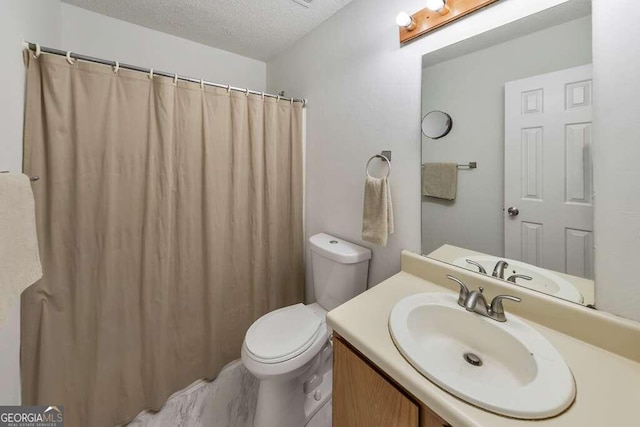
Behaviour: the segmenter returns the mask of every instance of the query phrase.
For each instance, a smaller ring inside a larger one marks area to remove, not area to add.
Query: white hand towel
[[[377,178],[367,177],[365,185],[362,236],[363,240],[386,247],[388,236],[394,233],[394,223],[392,202],[390,189],[390,185],[387,178]]]
[[[39,256],[36,232],[35,213],[35,205],[29,177],[23,174],[5,173],[0,173],[0,327],[5,321],[9,306],[15,303],[17,297],[29,286],[42,277],[42,270]]]

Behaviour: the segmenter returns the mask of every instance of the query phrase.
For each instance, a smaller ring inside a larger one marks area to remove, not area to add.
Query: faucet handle
[[[523,279],[529,281],[531,281],[533,278],[529,276],[521,274],[513,274],[506,280],[513,283],[517,283],[516,280],[517,279]]]
[[[447,278],[457,283],[460,287],[459,295],[458,299],[458,303],[460,306],[464,306],[466,300],[469,294],[469,289],[462,281],[451,275],[446,275]]]
[[[464,260],[469,264],[478,267],[479,271],[479,273],[486,274],[487,274],[486,269],[479,263],[475,261],[468,259]]]
[[[521,302],[522,300],[521,298],[509,295],[499,295],[494,297],[490,304],[490,308],[492,313],[495,317],[496,320],[504,322],[506,318],[504,314],[503,300],[508,300],[516,302]]]

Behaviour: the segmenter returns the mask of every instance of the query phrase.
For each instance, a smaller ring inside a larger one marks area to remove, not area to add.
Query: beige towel
[[[38,250],[35,219],[35,205],[29,178],[24,174],[0,173],[0,327],[5,321],[9,307],[16,302],[17,297],[28,287],[43,276]]]
[[[425,163],[422,168],[422,194],[425,196],[449,200],[454,200],[456,196],[457,186],[457,163]]]
[[[394,224],[392,202],[390,189],[390,185],[387,178],[377,178],[367,177],[365,185],[362,236],[363,240],[386,247],[388,236],[394,232]]]

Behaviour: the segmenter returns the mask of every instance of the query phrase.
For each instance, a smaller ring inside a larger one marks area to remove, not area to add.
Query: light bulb
[[[397,16],[396,18],[396,22],[398,26],[405,27],[411,24],[411,17],[405,12],[400,12]]]
[[[445,10],[446,4],[446,0],[426,0],[426,6],[429,10],[439,12],[443,12],[441,11]]]
[[[401,12],[397,15],[396,20],[396,22],[398,26],[403,27],[410,31],[414,29],[415,29],[416,25],[415,21],[412,18],[412,17],[405,12]]]

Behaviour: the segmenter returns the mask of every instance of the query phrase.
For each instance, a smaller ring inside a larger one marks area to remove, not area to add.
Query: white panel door
[[[505,256],[549,269],[587,278],[593,278],[593,195],[591,149],[592,127],[592,65],[587,65],[510,82],[505,87]]]

